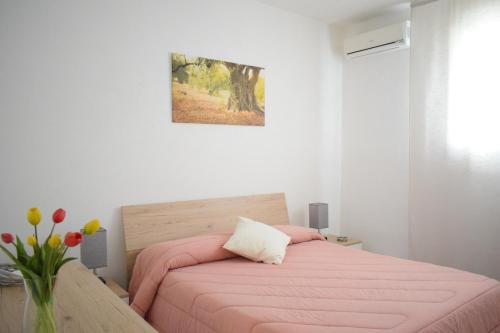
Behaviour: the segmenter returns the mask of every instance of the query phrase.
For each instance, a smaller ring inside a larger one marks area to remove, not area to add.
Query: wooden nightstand
[[[329,242],[348,247],[362,250],[363,246],[362,241],[350,238],[349,237],[348,241],[343,242],[337,241],[337,236],[335,235],[326,235],[327,239]]]
[[[127,291],[125,290],[113,280],[110,278],[104,278],[105,282],[106,281],[105,285],[116,295],[121,299],[127,304],[129,304],[129,295]]]
[[[57,305],[57,321],[58,333],[97,333],[112,332],[135,333],[157,333],[157,331],[153,328],[131,308],[123,302],[93,274],[81,264],[76,262],[71,262],[64,265],[59,272],[55,288],[55,294]],[[0,332],[5,333],[17,333],[22,331],[23,312],[25,293],[23,286],[13,286],[9,287],[0,287]]]

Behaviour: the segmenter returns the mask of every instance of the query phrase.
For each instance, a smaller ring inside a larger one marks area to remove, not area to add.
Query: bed
[[[160,332],[220,332],[262,333],[303,332],[423,332],[427,333],[458,332],[500,332],[500,284],[495,280],[479,275],[444,267],[386,256],[341,246],[320,240],[311,229],[289,226],[284,194],[267,194],[254,196],[123,207],[123,218],[129,271],[133,273],[129,288],[132,302],[131,306]],[[275,226],[293,237],[284,262],[281,266],[254,263],[224,250],[222,246],[231,235],[237,216],[246,216]]]

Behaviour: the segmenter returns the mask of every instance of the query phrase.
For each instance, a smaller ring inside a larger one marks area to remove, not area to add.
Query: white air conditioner
[[[344,52],[347,58],[353,58],[375,54],[383,53],[400,49],[408,48],[410,45],[410,21],[403,21],[405,22],[395,24],[347,38],[344,42]]]

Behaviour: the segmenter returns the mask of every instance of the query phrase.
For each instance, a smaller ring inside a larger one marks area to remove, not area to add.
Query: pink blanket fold
[[[138,259],[130,289],[134,309],[144,316],[159,332],[226,333],[251,333],[322,332],[349,333],[374,332],[467,333],[500,333],[500,283],[483,276],[444,267],[370,253],[312,239],[321,237],[302,235],[299,228],[288,247],[283,265],[270,265],[255,263],[234,255],[221,248],[230,234],[209,235],[160,244],[144,251]]]
[[[232,233],[215,233],[213,234],[182,239],[155,244],[143,250],[137,258],[129,287],[129,292],[131,303],[131,307],[144,318],[153,301],[159,286],[169,271],[173,269],[236,257],[237,255],[226,250],[222,247],[229,238]],[[312,229],[289,225],[277,225],[276,228],[287,234],[291,237],[291,244],[313,240],[325,240],[322,236]]]
[[[138,314],[144,317],[154,299],[159,285],[169,271],[173,269],[192,265],[235,257],[236,255],[226,250],[222,247],[231,234],[226,233],[224,234],[215,234],[208,236],[201,236],[167,242],[156,244],[145,249],[137,257],[129,287],[129,291],[131,306]]]

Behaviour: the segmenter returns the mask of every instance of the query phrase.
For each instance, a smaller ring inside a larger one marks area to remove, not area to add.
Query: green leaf
[[[37,275],[27,267],[14,256],[11,252],[7,250],[4,246],[0,245],[0,250],[1,248],[8,257],[13,261],[16,266],[16,268],[20,270],[24,277],[26,278],[35,279],[40,277]]]
[[[15,245],[17,253],[17,256],[18,260],[24,264],[27,262],[29,257],[26,251],[23,243],[17,235],[16,236],[16,241]]]
[[[56,275],[60,268],[65,264],[70,261],[78,259],[73,257],[69,257],[64,259],[61,262],[56,265],[55,274]]]
[[[1,248],[3,252],[15,263],[17,261],[14,255],[6,248],[2,245],[0,243],[0,250]]]

